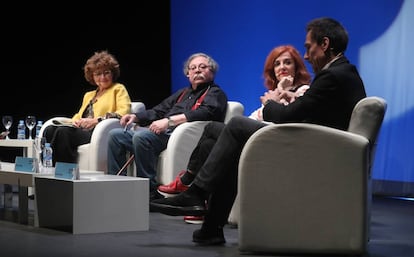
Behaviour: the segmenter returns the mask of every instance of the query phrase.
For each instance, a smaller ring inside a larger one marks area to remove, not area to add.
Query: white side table
[[[26,140],[12,139],[7,140],[3,139],[5,140],[0,140],[0,147],[11,147],[22,148],[23,150],[23,157],[31,157],[35,156],[34,141],[35,140],[25,139]]]

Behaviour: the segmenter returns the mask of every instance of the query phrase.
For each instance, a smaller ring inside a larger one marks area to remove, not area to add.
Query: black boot
[[[224,237],[223,228],[224,227],[218,226],[209,226],[206,222],[202,225],[201,229],[195,230],[193,233],[193,242],[194,242],[201,245],[218,245],[223,244],[226,242]]]

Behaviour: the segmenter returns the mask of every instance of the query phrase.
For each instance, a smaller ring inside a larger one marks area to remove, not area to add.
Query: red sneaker
[[[204,220],[204,217],[202,216],[184,216],[184,220],[186,223],[193,224],[202,224]]]
[[[175,179],[174,181],[167,185],[162,185],[158,186],[158,191],[162,193],[173,194],[178,194],[185,191],[190,187],[186,185],[184,185],[181,181],[181,176],[187,171],[183,170],[179,172],[179,173]]]

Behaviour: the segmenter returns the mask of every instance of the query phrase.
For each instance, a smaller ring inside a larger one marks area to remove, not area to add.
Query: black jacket
[[[346,57],[342,57],[332,63],[329,68],[321,71],[314,78],[309,88],[303,96],[298,98],[292,103],[286,106],[272,101],[267,104],[263,110],[263,114],[264,120],[276,123],[299,122],[304,122],[318,124],[340,129],[347,130],[352,111],[355,105],[358,101],[366,96],[366,92],[361,78],[355,66],[349,63]]]

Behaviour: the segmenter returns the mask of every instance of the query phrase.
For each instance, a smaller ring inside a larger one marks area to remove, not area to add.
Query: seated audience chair
[[[302,123],[272,124],[257,131],[247,142],[242,151],[239,166],[238,197],[239,213],[238,211],[239,247],[240,252],[291,254],[361,254],[366,252],[369,239],[371,167],[373,163],[377,138],[387,107],[385,100],[379,97],[366,97],[357,103],[353,111],[348,130],[344,131],[319,125]]]

